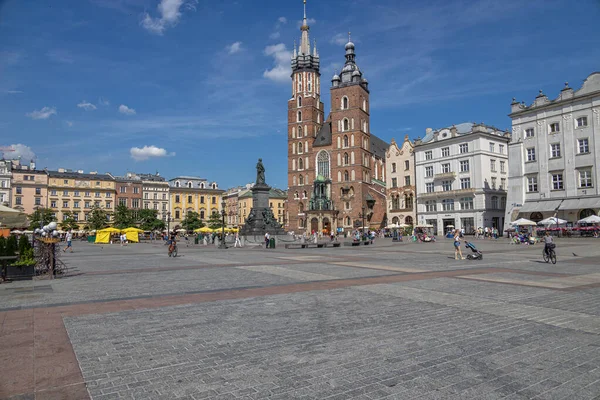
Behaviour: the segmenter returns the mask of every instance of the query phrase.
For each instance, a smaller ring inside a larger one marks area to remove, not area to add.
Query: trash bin
[[[90,243],[95,243],[96,237],[95,235],[89,235],[87,238],[87,242]]]
[[[275,249],[276,247],[275,242],[275,238],[271,238],[269,242],[270,248]]]

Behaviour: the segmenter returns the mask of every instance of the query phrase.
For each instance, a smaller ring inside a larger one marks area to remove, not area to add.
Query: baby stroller
[[[474,244],[470,242],[466,242],[464,246],[470,249],[471,249],[472,253],[467,255],[466,258],[470,260],[482,260],[483,256],[482,252],[478,250]]]

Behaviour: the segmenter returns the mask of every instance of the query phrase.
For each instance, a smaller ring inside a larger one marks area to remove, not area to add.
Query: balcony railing
[[[446,173],[435,174],[434,176],[434,179],[455,179],[456,177],[456,172],[448,172]]]

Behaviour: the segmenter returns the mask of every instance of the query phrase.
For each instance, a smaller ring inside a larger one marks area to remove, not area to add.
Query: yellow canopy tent
[[[143,233],[143,230],[134,227],[130,227],[130,228],[123,229],[121,232],[126,234],[126,237],[128,242],[137,243],[139,242],[139,233]]]
[[[118,229],[114,228],[105,228],[107,229],[98,230],[96,233],[96,238],[95,243],[99,243],[106,244],[110,242],[110,238],[112,234],[118,233],[122,232]]]
[[[201,228],[200,228],[194,231],[197,232],[206,233],[210,233],[214,231],[211,228],[207,227],[203,227]]]

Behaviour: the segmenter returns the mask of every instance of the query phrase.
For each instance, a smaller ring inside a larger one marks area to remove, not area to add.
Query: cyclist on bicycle
[[[546,231],[545,235],[543,239],[545,244],[544,251],[546,255],[550,255],[550,249],[554,249],[555,245],[553,239],[553,237],[551,236],[549,231]]]
[[[169,253],[173,253],[172,252],[176,247],[176,241],[177,235],[176,231],[173,231],[169,236]]]

